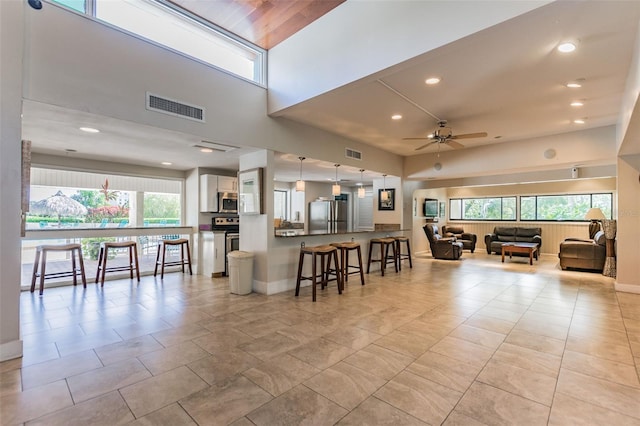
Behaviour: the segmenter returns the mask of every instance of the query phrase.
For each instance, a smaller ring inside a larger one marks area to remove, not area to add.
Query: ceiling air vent
[[[205,123],[204,108],[165,98],[146,92],[146,109],[167,114],[174,116],[181,117]]]
[[[359,151],[354,150],[349,148],[346,148],[345,151],[345,156],[348,158],[350,158],[358,160],[362,160],[362,153]]]

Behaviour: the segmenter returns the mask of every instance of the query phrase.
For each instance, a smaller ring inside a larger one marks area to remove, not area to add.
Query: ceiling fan
[[[465,139],[486,137],[488,135],[486,132],[482,132],[465,134],[453,135],[451,128],[446,126],[447,122],[446,120],[441,120],[437,122],[438,128],[431,134],[426,137],[418,138],[403,138],[403,140],[428,140],[430,142],[415,149],[417,150],[421,150],[433,144],[446,144],[455,149],[459,149],[465,146],[455,141],[461,139]]]

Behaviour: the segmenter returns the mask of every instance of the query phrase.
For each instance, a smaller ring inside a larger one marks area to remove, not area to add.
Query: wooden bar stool
[[[410,242],[409,237],[403,236],[396,236],[392,238],[394,238],[395,242],[397,261],[398,265],[398,269],[401,270],[402,262],[404,259],[408,259],[409,261],[410,268],[412,268],[412,260],[411,255]],[[401,244],[405,242],[407,252],[402,254]]]
[[[395,239],[391,237],[384,238],[375,238],[370,240],[369,246],[367,274],[369,274],[371,263],[376,262],[381,262],[381,275],[384,276],[385,269],[387,264],[392,263],[394,264],[395,272],[398,272],[397,257]],[[380,246],[380,259],[372,259],[372,251],[375,246]],[[388,252],[391,247],[394,254],[390,257]]]
[[[309,247],[302,246],[300,250],[299,263],[296,286],[295,296],[299,296],[300,284],[302,280],[308,280],[312,281],[312,301],[316,302],[316,288],[317,280],[319,277],[323,288],[328,284],[330,271],[332,258],[335,266],[334,270],[336,277],[337,285],[339,294],[342,294],[343,286],[342,274],[340,268],[338,267],[337,248],[332,246],[325,245]],[[312,271],[310,276],[303,276],[302,272],[305,255],[310,255],[312,259]],[[318,258],[320,261],[320,274],[318,275],[317,270]]]
[[[77,275],[80,274],[84,288],[86,288],[86,279],[81,244],[73,244],[55,245],[41,245],[36,247],[36,254],[34,264],[30,292],[33,293],[35,289],[36,280],[39,276],[40,282],[39,295],[43,295],[44,283],[45,278],[50,278],[73,277],[73,286],[77,285]],[[72,270],[68,271],[54,272],[46,273],[47,255],[49,251],[56,252],[70,252]],[[76,254],[78,258],[78,262],[76,265]]]
[[[348,283],[348,276],[351,274],[360,274],[361,285],[365,285],[363,264],[362,266],[361,248],[360,244],[355,242],[340,242],[338,243],[331,243],[330,245],[337,248],[340,252],[340,266],[342,273],[343,281]],[[353,250],[357,250],[358,265],[350,265],[349,260],[349,252]]]
[[[164,275],[165,266],[176,266],[180,265],[183,273],[185,272],[185,265],[188,265],[190,275],[192,275],[192,270],[189,246],[189,239],[163,239],[158,241],[156,260],[154,272],[155,277],[157,274],[158,266],[161,265],[161,279],[163,279]],[[166,261],[166,251],[172,249],[170,248],[180,246],[180,260]],[[160,254],[162,251],[162,257],[160,260]],[[186,248],[186,258],[185,255],[185,246]]]
[[[130,271],[130,278],[133,279],[133,270],[135,269],[138,283],[140,281],[139,264],[137,250],[137,245],[135,241],[124,241],[120,242],[101,242],[95,281],[97,284],[100,277],[101,287],[104,287],[105,272],[114,272],[128,270]],[[109,251],[109,249],[120,249],[122,248],[128,249],[129,263],[127,266],[117,266],[107,267],[107,262]]]

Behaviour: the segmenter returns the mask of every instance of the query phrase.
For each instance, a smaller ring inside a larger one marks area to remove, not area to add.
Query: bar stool
[[[392,238],[394,238],[396,246],[396,252],[398,267],[399,270],[401,270],[402,262],[404,259],[408,259],[409,261],[410,268],[412,268],[412,260],[411,255],[410,242],[409,237],[403,236],[396,236]],[[401,245],[402,243],[406,244],[407,253],[402,253]]]
[[[154,272],[154,278],[157,274],[158,266],[161,265],[161,279],[163,279],[165,266],[176,266],[180,265],[183,273],[185,272],[185,265],[188,265],[190,275],[192,275],[192,270],[189,246],[189,239],[163,239],[158,241],[156,260]],[[166,261],[165,258],[167,250],[180,245],[180,260],[170,261]],[[162,251],[162,257],[160,260],[160,254]],[[186,248],[186,258],[185,255],[185,246]]]
[[[362,265],[361,248],[359,243],[353,242],[340,242],[338,243],[331,243],[330,245],[337,248],[340,252],[340,264],[343,280],[346,283],[350,274],[360,274],[361,285],[365,285],[364,274],[364,270]],[[353,250],[357,250],[358,265],[350,265],[349,260],[349,252]],[[351,272],[350,269],[356,269]]]
[[[339,294],[342,294],[343,287],[342,274],[340,268],[338,267],[337,248],[332,246],[323,245],[310,247],[301,246],[300,253],[295,296],[299,296],[300,284],[302,280],[308,280],[312,281],[312,301],[316,302],[316,285],[318,276],[317,271],[317,262],[319,257],[321,267],[319,276],[323,288],[328,284],[332,258],[335,266],[334,272],[336,276],[337,285]],[[311,276],[303,276],[302,272],[305,255],[311,255],[312,261],[312,269]]]
[[[394,264],[395,272],[398,272],[397,257],[395,239],[390,237],[384,238],[375,238],[370,240],[369,246],[367,274],[369,274],[371,263],[376,262],[381,262],[381,275],[384,276],[385,269],[387,264],[392,263]],[[375,246],[380,246],[380,259],[372,259],[372,251]],[[391,248],[393,252],[393,256],[389,257],[389,248]]]
[[[140,281],[139,264],[137,250],[137,243],[134,241],[124,241],[120,242],[101,242],[100,247],[95,283],[97,284],[100,277],[101,287],[104,287],[105,272],[114,272],[128,270],[130,271],[130,278],[133,279],[133,270],[135,269],[138,283]],[[129,264],[126,266],[117,266],[107,267],[107,262],[109,251],[109,249],[119,249],[124,248],[128,249],[129,259]]]
[[[40,282],[39,295],[43,295],[44,283],[45,278],[50,278],[73,277],[73,286],[77,285],[77,275],[80,274],[84,288],[86,288],[86,281],[81,244],[73,244],[55,245],[41,245],[36,247],[36,254],[35,258],[30,291],[32,293],[34,292],[36,280],[39,276]],[[47,253],[51,251],[54,252],[70,252],[71,257],[72,271],[67,271],[46,273]],[[77,254],[79,268],[77,268],[76,259]]]

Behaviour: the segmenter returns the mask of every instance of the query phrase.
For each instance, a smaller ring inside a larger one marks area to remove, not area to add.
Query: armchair
[[[463,249],[468,249],[473,253],[475,249],[477,240],[477,234],[465,233],[462,226],[442,226],[442,233],[444,237],[456,237],[456,241],[463,243]]]
[[[460,258],[462,254],[463,245],[461,242],[457,242],[455,237],[444,238],[439,234],[437,225],[426,224],[423,229],[429,241],[432,255],[435,259],[443,259],[456,260]]]

